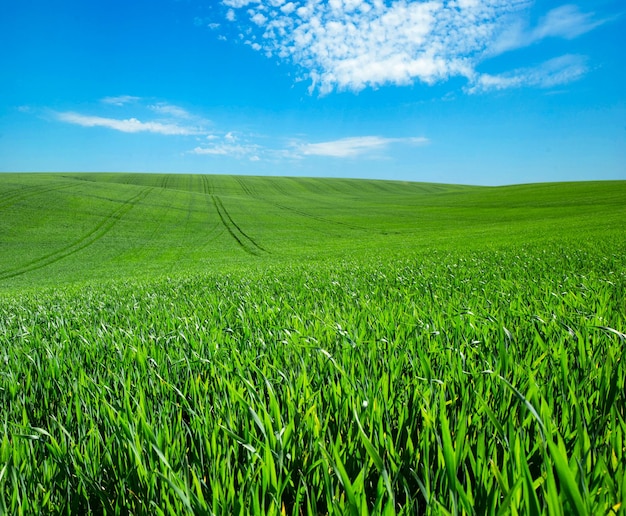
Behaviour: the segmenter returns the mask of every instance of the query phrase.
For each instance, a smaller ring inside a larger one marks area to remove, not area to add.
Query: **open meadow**
[[[0,175],[0,514],[476,514],[623,515],[626,492],[626,181],[479,187],[386,181],[240,176],[69,173]]]

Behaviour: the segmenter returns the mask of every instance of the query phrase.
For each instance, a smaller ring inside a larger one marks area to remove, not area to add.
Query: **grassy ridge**
[[[110,174],[92,175],[7,176],[0,209],[22,215],[10,224],[2,217],[0,329],[0,513],[204,514],[619,514],[626,494],[626,244],[624,230],[624,182],[480,188],[363,181]]]

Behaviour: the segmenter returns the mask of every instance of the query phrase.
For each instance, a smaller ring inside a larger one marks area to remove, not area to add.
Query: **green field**
[[[138,174],[0,174],[0,514],[227,514],[623,514],[626,495],[626,181],[479,187],[364,180]]]

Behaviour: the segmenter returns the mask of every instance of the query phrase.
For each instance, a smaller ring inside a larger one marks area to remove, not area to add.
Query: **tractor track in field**
[[[212,204],[215,209],[217,210],[214,198],[214,188],[208,176],[206,175],[200,175],[202,185],[202,189],[200,193],[204,195],[208,208],[210,209]],[[210,236],[217,231],[217,235],[207,240],[207,244],[220,236],[226,229],[226,225],[220,215],[219,220],[207,232],[207,237]],[[220,214],[218,210],[218,216]],[[221,232],[219,229],[221,226]]]
[[[206,175],[202,175],[203,189],[204,194],[209,195],[213,195],[214,191],[209,181],[209,179]]]
[[[71,184],[63,183],[65,184],[42,188],[38,186],[33,186],[25,187],[7,194],[0,196],[0,210],[3,209],[24,199],[46,193],[76,186],[76,184]]]
[[[236,177],[236,179],[243,192],[250,197],[254,198],[258,198],[255,191],[246,184],[245,180],[240,177]]]
[[[137,194],[129,199],[124,201],[122,205],[101,220],[93,229],[82,236],[78,239],[66,246],[14,269],[0,272],[0,280],[11,278],[17,276],[48,266],[82,250],[98,241],[112,229],[119,220],[124,216],[151,192],[153,188],[148,187],[143,189]]]
[[[299,209],[284,205],[275,201],[267,199],[259,195],[245,183],[245,179],[237,178],[238,183],[245,194],[252,198],[256,199],[283,210],[291,212],[303,217],[316,220],[327,224],[339,226],[357,230],[368,231],[372,230],[369,228],[340,221],[332,220],[318,215],[314,215]],[[288,193],[280,186],[276,182],[272,182],[272,185],[279,194],[285,197],[290,197]]]
[[[352,224],[340,221],[333,220],[320,216],[311,214],[293,207],[286,206],[276,202],[270,201],[265,201],[281,209],[292,212],[301,216],[319,221],[328,224],[345,227],[356,230],[371,231],[371,229],[365,227]]]
[[[220,219],[214,220],[213,212],[214,204],[208,199],[213,196],[207,192],[211,190],[209,181],[203,176],[199,176],[201,189],[197,189],[189,190],[188,194],[189,199],[187,213],[184,224],[185,228],[185,236],[184,241],[189,241],[191,233],[191,224],[192,215],[196,210],[196,204],[201,202],[201,206],[198,206],[198,210],[210,217],[212,224],[207,224],[204,229],[204,234],[201,249],[209,245],[226,231],[223,224]],[[183,248],[179,247],[178,258],[180,260],[183,254]]]
[[[204,196],[198,195],[196,190],[190,190],[188,193],[188,200],[187,211],[184,222],[184,234],[183,241],[187,242],[190,240],[191,230],[190,228],[192,216],[196,209],[196,204],[202,200],[202,204],[205,208],[201,211],[204,213],[206,209],[206,200]],[[179,246],[176,255],[176,260],[173,261],[170,267],[170,270],[174,270],[178,263],[182,261],[183,255],[185,249],[181,246]],[[212,232],[221,225],[218,221],[213,228],[209,229],[207,235],[211,235]],[[200,181],[203,187],[205,182],[202,178]]]
[[[242,230],[232,218],[221,200],[217,195],[211,195],[215,208],[223,225],[231,236],[243,250],[249,254],[258,256],[263,252],[269,252],[260,245]]]

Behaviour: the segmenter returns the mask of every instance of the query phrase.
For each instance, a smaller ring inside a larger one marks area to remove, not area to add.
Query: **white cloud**
[[[73,112],[62,112],[55,115],[61,121],[85,127],[103,127],[127,133],[150,132],[165,135],[188,135],[199,134],[199,130],[195,128],[181,126],[175,123],[164,123],[151,121],[147,122],[142,122],[136,118],[122,119],[118,119],[85,115]]]
[[[189,119],[194,118],[188,111],[181,107],[166,103],[158,103],[148,106],[151,110],[157,113],[181,119]]]
[[[391,143],[403,143],[413,145],[423,145],[428,143],[428,139],[422,137],[400,138],[388,138],[377,136],[362,136],[360,137],[350,137],[337,140],[318,143],[314,143],[296,144],[296,152],[305,156],[309,155],[342,158],[354,157],[380,150],[387,148]]]
[[[288,2],[280,7],[281,12],[286,15],[288,15],[294,12],[296,8],[296,5],[292,2]]]
[[[565,55],[547,61],[538,66],[518,69],[508,73],[498,75],[482,74],[477,77],[467,92],[474,93],[479,93],[502,90],[511,88],[528,87],[550,88],[570,83],[581,78],[587,71],[586,57],[578,55]]]
[[[64,112],[52,112],[54,118],[60,121],[86,127],[103,127],[126,133],[138,133],[142,132],[166,135],[207,135],[205,127],[211,125],[209,121],[179,106],[166,102],[157,102],[150,104],[138,97],[121,96],[119,97],[106,97],[100,100],[101,103],[123,108],[124,117],[115,117],[101,116],[70,111]]]
[[[228,156],[240,159],[246,158],[255,161],[260,160],[259,154],[267,153],[269,150],[255,143],[250,142],[251,138],[250,135],[245,135],[237,136],[234,131],[230,131],[220,134],[211,133],[205,137],[209,143],[195,147],[193,150],[189,151],[190,154],[215,156]]]
[[[210,143],[196,147],[188,153],[199,155],[218,156],[227,156],[254,161],[267,160],[273,161],[290,160],[298,160],[311,157],[355,158],[363,156],[382,155],[392,144],[400,144],[414,146],[422,146],[429,143],[428,138],[420,137],[391,138],[379,136],[367,136],[349,137],[341,139],[316,143],[304,142],[300,140],[292,140],[285,146],[269,147],[260,145],[251,141],[250,135],[241,139],[235,136],[231,131],[222,136],[210,135]]]
[[[266,135],[215,128],[213,124],[190,111],[174,104],[160,101],[151,103],[132,99],[133,105],[123,110],[128,114],[123,118],[117,118],[80,113],[72,111],[59,112],[48,111],[56,120],[88,128],[101,127],[125,133],[147,133],[193,137],[197,143],[189,145],[192,149],[186,153],[204,156],[220,156],[253,161],[271,161],[298,160],[317,157],[352,158],[359,157],[383,157],[393,145],[420,146],[428,144],[429,140],[424,137],[387,137],[378,135],[349,137],[328,141],[312,142],[301,139],[288,139],[283,136],[274,139]],[[488,83],[488,77],[483,82]]]
[[[263,26],[267,21],[267,17],[260,13],[257,13],[252,16],[251,15],[251,19],[256,25]]]
[[[245,157],[249,157],[250,160],[254,158],[260,149],[260,147],[256,145],[243,145],[235,144],[219,143],[213,145],[201,147],[199,146],[195,148],[191,151],[192,154],[203,155],[226,156],[231,156],[240,158]]]
[[[576,5],[565,5],[553,9],[540,19],[538,23],[534,28],[528,27],[526,21],[520,18],[516,18],[502,28],[501,32],[487,51],[491,55],[497,55],[507,51],[532,45],[546,38],[555,37],[571,40],[588,32],[603,24],[606,20],[594,20],[594,13],[582,13]]]
[[[199,146],[193,149],[190,153],[201,155],[225,155],[230,154],[226,146],[221,145],[219,146],[201,147]]]
[[[221,0],[229,9],[227,19],[235,20],[235,9],[246,8],[240,12],[248,17],[248,22],[241,29],[241,38],[255,43],[254,48],[269,55],[294,61],[312,82],[312,89],[324,94],[334,90],[361,90],[367,87],[377,87],[387,84],[405,85],[419,81],[430,84],[456,77],[465,77],[472,87],[472,81],[481,76],[476,71],[478,65],[490,56],[550,37],[572,39],[596,27],[602,22],[594,21],[594,15],[583,13],[574,5],[566,5],[550,10],[531,30],[523,24],[524,15],[532,4],[532,0],[430,0],[422,1],[400,0],[303,0],[286,2],[282,0]]]
[[[136,102],[142,99],[138,97],[127,95],[122,95],[120,96],[112,96],[101,99],[101,102],[107,104],[118,106],[122,106],[126,104]]]
[[[572,39],[592,30],[605,22],[603,21],[594,21],[592,13],[581,13],[576,5],[564,5],[550,11],[540,22],[533,32],[533,36],[536,41],[547,37],[561,37],[567,39]]]
[[[259,3],[259,0],[223,0],[223,4],[230,7],[236,8],[240,8],[248,5],[253,4]]]

